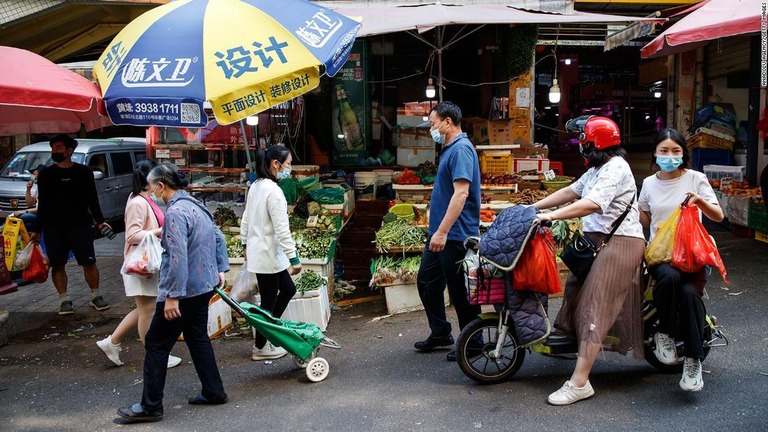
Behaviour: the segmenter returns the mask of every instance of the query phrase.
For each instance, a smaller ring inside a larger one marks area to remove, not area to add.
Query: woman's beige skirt
[[[643,325],[641,309],[643,288],[642,263],[646,240],[640,238],[614,235],[599,253],[587,277],[583,282],[579,282],[574,275],[570,273],[566,283],[563,304],[554,325],[560,330],[576,336],[579,342],[579,355],[586,355],[585,344],[602,344],[625,355],[633,347],[632,354],[639,359],[643,359],[642,338]],[[596,245],[600,244],[605,234],[599,233],[585,233]]]

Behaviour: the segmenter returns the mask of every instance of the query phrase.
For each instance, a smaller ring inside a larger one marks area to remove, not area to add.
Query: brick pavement
[[[68,292],[74,303],[75,315],[80,315],[110,317],[122,317],[130,311],[133,301],[125,296],[120,270],[123,260],[124,233],[120,233],[112,241],[105,238],[97,240],[95,244],[97,263],[100,273],[100,290],[102,295],[111,305],[110,309],[100,312],[96,311],[88,304],[91,297],[90,290],[84,279],[81,268],[73,261],[67,265],[67,272],[69,279]],[[5,309],[12,314],[23,313],[27,314],[46,313],[55,314],[60,304],[59,297],[49,277],[45,283],[20,286],[16,292],[0,295],[0,309]]]

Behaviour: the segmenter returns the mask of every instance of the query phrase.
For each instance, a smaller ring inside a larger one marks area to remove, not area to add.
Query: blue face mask
[[[683,161],[682,157],[666,156],[662,156],[656,155],[656,163],[663,171],[668,172],[672,172],[682,165]]]
[[[291,172],[291,168],[284,168],[284,170],[280,172],[277,173],[277,179],[280,180],[286,179],[290,177]]]
[[[430,130],[430,133],[432,138],[436,143],[441,145],[445,143],[445,135],[440,133],[439,129],[439,125],[438,128]]]

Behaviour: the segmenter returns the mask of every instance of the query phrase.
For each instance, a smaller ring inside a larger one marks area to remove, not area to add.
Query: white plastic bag
[[[132,275],[149,278],[158,273],[160,269],[162,249],[159,239],[155,235],[148,233],[141,242],[126,258],[120,272],[125,275]]]
[[[238,302],[247,301],[255,305],[255,293],[258,292],[258,286],[256,274],[247,271],[247,265],[243,263],[237,275],[230,293],[230,298],[231,298]]]
[[[12,270],[14,271],[25,270],[29,266],[32,250],[35,244],[33,242],[29,242],[26,247],[19,251],[15,258]]]

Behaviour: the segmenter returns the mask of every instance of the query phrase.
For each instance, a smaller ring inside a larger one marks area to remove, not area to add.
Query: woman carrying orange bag
[[[705,358],[702,345],[706,313],[701,297],[707,277],[707,269],[703,268],[691,273],[682,272],[667,262],[649,267],[649,272],[656,281],[653,292],[654,302],[659,314],[659,333],[654,335],[655,353],[660,362],[670,365],[680,363],[676,350],[675,339],[684,340],[685,346],[683,375],[679,384],[682,389],[688,391],[700,391],[703,387],[701,360]],[[695,206],[710,219],[719,222],[725,218],[713,190],[704,174],[690,168],[690,159],[684,137],[675,129],[664,129],[656,137],[655,154],[651,165],[661,170],[644,180],[638,200],[641,224],[650,228],[651,242],[662,224],[688,196],[688,203]]]

